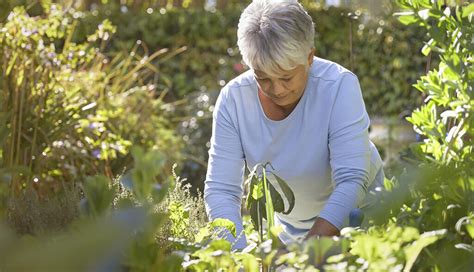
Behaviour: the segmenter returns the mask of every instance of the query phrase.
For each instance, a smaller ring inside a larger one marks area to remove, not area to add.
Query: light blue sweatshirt
[[[295,206],[291,213],[287,215],[276,213],[275,222],[282,225],[284,231],[280,236],[284,243],[288,243],[306,235],[318,216],[326,220],[339,229],[343,227],[351,210],[361,202],[370,184],[375,181],[380,184],[383,180],[382,161],[375,147],[368,139],[369,118],[366,112],[358,80],[354,74],[336,63],[315,57],[309,72],[308,80],[302,97],[290,115],[280,121],[275,121],[266,117],[259,100],[256,80],[251,70],[244,73],[228,83],[222,90],[217,100],[213,114],[213,127],[204,195],[207,211],[210,219],[225,218],[232,220],[236,225],[238,234],[242,230],[241,207],[243,188],[243,179],[245,162],[250,170],[258,163],[271,162],[275,173],[286,181],[295,194]],[[233,248],[243,248],[247,243],[243,235],[235,243]],[[229,234],[228,239],[234,241]]]

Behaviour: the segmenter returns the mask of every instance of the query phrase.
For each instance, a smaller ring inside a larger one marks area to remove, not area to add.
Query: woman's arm
[[[369,120],[363,100],[362,95],[357,77],[351,73],[347,72],[343,76],[338,87],[332,108],[330,108],[329,136],[328,143],[330,155],[330,163],[332,170],[332,177],[335,187],[312,230],[311,233],[331,234],[337,234],[348,218],[351,210],[357,207],[358,204],[363,198],[367,189],[370,164],[370,147],[368,134]]]
[[[215,106],[213,114],[213,125],[207,172],[205,184],[204,197],[206,206],[206,210],[210,220],[218,218],[225,218],[232,221],[236,224],[237,236],[241,233],[242,229],[241,208],[242,188],[244,169],[244,157],[242,147],[238,130],[233,122],[232,114],[235,104],[229,98],[229,90],[226,86],[221,92]],[[239,238],[233,247],[241,249],[246,246],[245,234]],[[227,240],[235,243],[235,238],[231,234],[227,234]]]

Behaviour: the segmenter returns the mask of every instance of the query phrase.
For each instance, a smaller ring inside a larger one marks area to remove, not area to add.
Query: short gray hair
[[[314,24],[312,19],[302,6],[302,5],[295,0],[254,0],[250,5],[246,7],[241,16],[239,21],[237,34],[238,38],[237,44],[242,55],[243,61],[251,68],[255,70],[260,70],[269,75],[274,75],[284,70],[290,70],[301,64],[305,66],[309,52],[314,46]]]

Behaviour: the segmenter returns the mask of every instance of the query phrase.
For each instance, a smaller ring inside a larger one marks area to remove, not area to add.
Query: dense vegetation
[[[341,237],[313,239],[285,248],[277,238],[278,228],[254,215],[245,218],[245,230],[250,245],[243,251],[232,251],[230,243],[219,238],[223,230],[239,235],[226,219],[207,222],[202,198],[194,185],[202,178],[209,136],[209,117],[219,87],[244,69],[235,43],[235,28],[240,12],[239,3],[211,11],[198,8],[180,8],[156,4],[154,10],[139,1],[120,6],[112,2],[94,6],[91,0],[77,10],[46,1],[22,1],[2,2],[0,30],[0,218],[5,224],[0,227],[0,270],[83,270],[87,269],[149,271],[208,270],[253,271],[281,266],[295,269],[337,271],[343,270],[402,271],[416,270],[469,271],[474,267],[474,163],[472,154],[474,129],[473,106],[473,31],[474,4],[445,6],[441,1],[400,0],[395,17],[378,18],[334,8],[324,10],[306,3],[317,24],[316,46],[320,56],[337,61],[354,70],[361,81],[368,110],[373,114],[396,115],[408,111],[410,121],[421,138],[399,164],[400,174],[386,180],[384,189],[370,196],[378,204],[364,209],[365,219],[361,227],[343,229]],[[268,215],[281,210],[282,197],[291,198],[291,192],[277,197],[263,178],[252,173],[247,204],[250,210],[259,202]],[[179,172],[190,180],[190,184],[176,174],[175,162],[183,166]]]
[[[236,27],[243,5],[240,1],[217,1],[218,9],[204,9],[200,1],[188,1],[188,8],[182,8],[186,1],[166,1],[174,5],[159,5],[164,1],[122,1],[120,6],[116,1],[83,1],[89,9],[79,5],[74,16],[78,19],[71,40],[77,43],[83,42],[103,20],[109,20],[116,28],[116,32],[106,45],[107,54],[113,55],[130,51],[139,39],[141,43],[137,53],[144,56],[167,48],[174,55],[171,61],[165,61],[161,58],[150,61],[156,72],[153,76],[145,79],[145,83],[155,84],[157,92],[166,92],[165,101],[181,101],[173,120],[179,122],[179,132],[185,145],[183,152],[183,162],[179,166],[193,187],[202,189],[202,182],[206,169],[208,142],[210,135],[210,119],[213,106],[219,90],[226,82],[246,69],[242,64],[240,54],[236,46]],[[324,8],[303,0],[315,21],[317,30],[315,39],[316,55],[335,61],[354,71],[358,75],[369,114],[373,119],[381,117],[390,117],[394,120],[399,120],[421,103],[423,98],[411,89],[411,85],[431,66],[435,65],[437,58],[422,56],[419,52],[426,34],[418,27],[405,28],[391,13],[396,9],[393,4],[386,7],[386,15],[375,15],[365,12],[333,7]],[[9,10],[16,4],[30,2],[26,0],[16,0],[2,3],[5,7],[0,6],[0,12]],[[32,5],[29,10],[29,14],[42,14],[40,5]],[[5,12],[0,18],[8,16]]]

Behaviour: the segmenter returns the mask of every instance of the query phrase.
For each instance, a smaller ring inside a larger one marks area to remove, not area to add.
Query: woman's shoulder
[[[248,87],[254,84],[255,82],[253,74],[251,70],[248,70],[244,72],[231,80],[226,84],[226,87],[230,89],[237,89],[243,87]]]
[[[219,94],[219,97],[216,103],[216,108],[217,110],[225,108],[230,111],[234,112],[237,111],[241,111],[250,107],[255,101],[256,85],[253,74],[250,70],[241,74],[228,82],[221,90]]]
[[[242,98],[242,97],[250,94],[256,83],[251,70],[247,70],[238,76],[229,81],[221,90],[221,96],[226,96],[224,97],[234,99],[238,98]]]
[[[357,77],[353,72],[341,65],[333,61],[317,57],[314,57],[312,65],[310,71],[310,75],[313,79],[317,79],[327,81],[337,81],[341,80],[344,76],[350,76]]]

